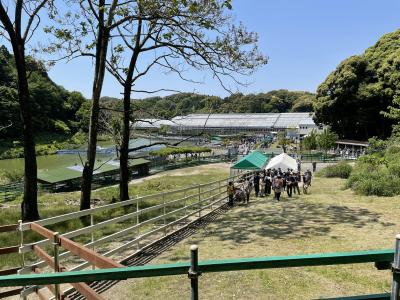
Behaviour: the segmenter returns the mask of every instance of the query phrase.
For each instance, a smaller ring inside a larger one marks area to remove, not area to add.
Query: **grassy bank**
[[[164,253],[151,263],[172,263],[189,260],[189,245],[198,243],[200,260],[245,257],[287,255],[393,248],[394,238],[400,226],[398,201],[400,197],[369,197],[357,195],[349,189],[344,189],[345,180],[336,178],[314,178],[309,195],[296,196],[289,200],[285,195],[281,203],[273,203],[270,198],[251,199],[249,207],[236,207],[218,220]],[[356,265],[315,267],[204,274],[200,279],[200,299],[313,299],[324,297],[346,296],[390,291],[390,271],[377,271],[372,264],[360,264]],[[127,299],[133,296],[139,299],[188,299],[190,294],[190,283],[186,276],[172,276],[168,277],[135,279],[122,282],[105,294],[105,298],[120,299]]]
[[[81,146],[85,141],[85,134],[78,133],[72,136],[53,133],[44,133],[35,137],[36,147],[36,153],[38,156],[45,155],[49,155],[53,154],[58,150],[68,148],[75,148]],[[23,150],[23,146],[21,141],[9,139],[0,140],[0,159],[4,159],[21,158],[24,156]]]
[[[229,170],[227,164],[214,164],[169,171],[152,176],[139,181],[132,181],[129,187],[131,197],[134,198],[140,196],[160,193],[166,191],[170,191],[190,186],[226,178],[229,174]],[[40,196],[38,200],[41,218],[46,218],[79,210],[79,192],[71,193],[45,194]],[[16,223],[20,217],[20,209],[19,207],[20,199],[12,202],[8,202],[4,207],[0,207],[0,225]],[[96,205],[102,205],[111,203],[113,197],[118,198],[118,186],[113,186],[94,191],[92,198],[96,200]],[[118,231],[136,223],[134,219],[109,226],[94,233],[96,239],[101,237]],[[115,209],[111,211],[106,211],[95,216],[95,223],[107,220],[111,218],[121,216],[135,210],[135,207],[130,207],[126,209]],[[49,226],[50,229],[63,233],[83,227],[82,221],[78,219],[58,224],[55,226]],[[18,233],[0,233],[0,243],[1,247],[10,246],[19,244],[19,237]],[[15,254],[8,255],[0,256],[0,269],[18,266],[20,257]],[[141,209],[159,203],[163,200],[160,198],[146,201],[140,204]],[[28,232],[25,235],[25,241],[30,242],[42,239],[35,234]],[[81,243],[87,243],[90,239],[90,234],[73,239]],[[150,212],[144,215],[142,221],[148,218],[154,217],[157,212]],[[28,255],[27,259],[33,259],[33,255]],[[166,200],[172,200],[167,197]]]

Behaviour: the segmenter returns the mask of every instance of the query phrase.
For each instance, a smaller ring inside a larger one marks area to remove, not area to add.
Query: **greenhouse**
[[[305,112],[299,113],[257,113],[235,114],[192,114],[185,116],[178,116],[170,120],[159,120],[151,119],[135,123],[135,129],[152,130],[158,130],[163,127],[171,134],[197,134],[201,132],[206,132],[210,134],[238,134],[247,132],[265,134],[275,131],[290,129],[294,130],[300,135],[306,135],[314,129],[318,129],[318,126],[314,123],[312,113]]]

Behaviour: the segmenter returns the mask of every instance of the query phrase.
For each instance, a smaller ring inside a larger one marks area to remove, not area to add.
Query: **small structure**
[[[284,171],[288,169],[298,170],[297,169],[297,164],[296,160],[287,154],[285,153],[281,153],[271,159],[265,169],[277,169],[279,168]]]
[[[368,148],[369,144],[367,141],[348,140],[338,140],[334,143],[336,143],[338,147],[342,149],[343,148],[362,149]]]
[[[55,168],[47,170],[38,170],[38,182],[46,187],[47,190],[55,192],[62,191],[73,190],[80,186],[80,184],[83,168],[82,166],[77,165],[73,166]],[[100,185],[106,185],[113,182],[119,178],[119,161],[111,161],[107,162],[103,162],[96,164],[93,176],[93,183]],[[139,176],[144,176],[148,175],[150,161],[142,158],[129,159],[129,168],[131,175],[134,173]]]
[[[245,156],[235,163],[231,168],[231,176],[246,170],[259,171],[263,170],[264,166],[266,165],[268,161],[268,157],[266,156],[262,153],[258,151],[254,151],[249,154]]]

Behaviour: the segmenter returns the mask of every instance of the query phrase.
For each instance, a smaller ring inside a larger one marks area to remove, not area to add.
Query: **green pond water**
[[[56,168],[72,166],[77,165],[82,165],[78,154],[58,154],[54,155],[38,156],[37,158],[38,170],[44,170]],[[9,170],[23,170],[24,166],[24,158],[18,158],[16,159],[10,159],[0,160],[0,169]],[[156,140],[152,140],[141,138],[130,140],[130,147],[134,147],[139,146],[143,144],[148,144]],[[110,159],[111,158],[115,158],[115,154],[113,155],[107,154],[99,154],[99,152],[96,156],[96,161],[99,163]],[[104,148],[113,147],[112,142],[108,141],[98,141],[97,145]],[[86,156],[81,154],[81,157],[84,162]],[[85,149],[87,145],[82,145],[81,149]]]
[[[80,159],[78,155],[74,154],[65,154],[61,155],[56,155],[38,156],[37,159],[38,169],[43,170],[55,168],[62,167],[72,166],[76,164],[81,165]],[[24,159],[20,158],[12,159],[0,160],[0,169],[11,170],[23,170],[24,164]],[[96,160],[104,161],[104,160],[108,159],[113,156],[109,156],[102,154],[96,154]],[[86,157],[81,155],[83,161]]]

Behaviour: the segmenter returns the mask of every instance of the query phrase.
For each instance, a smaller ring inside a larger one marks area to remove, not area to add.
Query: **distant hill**
[[[277,112],[305,112],[312,111],[312,104],[315,99],[315,95],[309,92],[285,90],[281,89],[263,93],[243,95],[239,93],[223,98],[215,96],[187,93],[174,94],[164,97],[151,97],[144,99],[131,101],[135,112],[140,112],[141,117],[171,118],[177,115],[186,115],[192,113],[254,113]],[[70,92],[53,82],[49,77],[43,64],[28,57],[29,84],[31,96],[34,128],[35,132],[54,132],[67,135],[82,129],[86,131],[90,107],[90,103],[78,92]],[[19,138],[21,133],[21,126],[19,114],[17,91],[17,75],[12,54],[4,46],[0,46],[0,126],[6,124],[11,121],[13,125],[0,133],[0,138]],[[120,107],[123,101],[110,97],[102,97],[102,105]]]
[[[191,93],[184,93],[174,94],[164,97],[152,97],[139,100],[133,100],[132,103],[136,111],[141,110],[146,117],[159,117],[170,118],[179,115],[185,115],[193,113],[206,113],[210,112],[217,113],[252,113],[287,112],[308,112],[312,111],[312,104],[315,99],[315,95],[309,92],[297,91],[291,91],[283,90],[274,90],[266,93],[250,94],[245,95],[241,94],[234,94],[225,98],[214,96]],[[121,105],[119,99],[108,97],[103,97],[102,100],[107,105]]]
[[[29,81],[33,118],[34,130],[42,132],[54,132],[64,134],[69,134],[78,130],[80,125],[79,120],[76,116],[78,111],[86,99],[78,92],[69,92],[62,87],[54,83],[49,77],[43,64],[28,57],[27,62],[27,67],[29,74]],[[0,46],[0,125],[5,124],[11,121],[13,125],[0,133],[0,138],[6,138],[8,137],[19,138],[21,133],[21,125],[20,121],[17,91],[17,74],[13,57],[9,52],[5,46]]]

